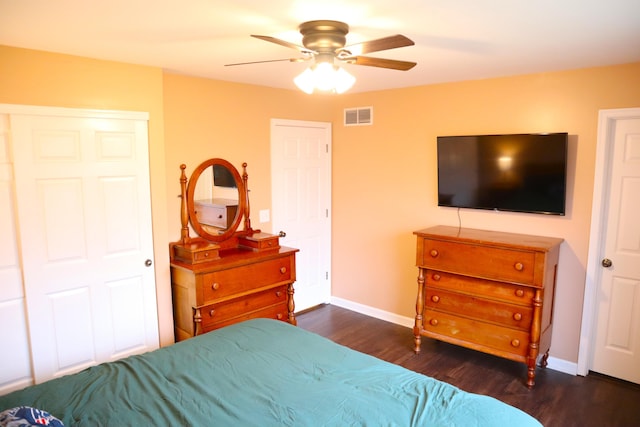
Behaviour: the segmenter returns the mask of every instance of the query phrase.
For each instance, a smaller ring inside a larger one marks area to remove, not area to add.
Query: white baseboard
[[[411,328],[413,328],[415,319],[410,317],[402,316],[386,311],[344,299],[331,296],[331,304],[362,314],[392,323]],[[577,374],[577,363],[568,361],[550,356],[547,360],[548,364],[546,368],[576,376]]]
[[[393,313],[368,306],[358,303],[332,296],[331,299],[331,304],[362,314],[403,326],[413,328],[415,320],[416,319],[398,315]]]
[[[576,376],[578,371],[576,362],[571,362],[561,359],[555,358],[550,356],[547,361],[548,363],[547,368],[575,376]]]

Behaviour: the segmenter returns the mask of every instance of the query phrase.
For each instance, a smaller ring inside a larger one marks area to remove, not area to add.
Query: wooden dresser
[[[533,387],[538,356],[542,355],[541,365],[546,366],[551,341],[553,312],[553,303],[560,246],[562,239],[519,234],[441,226],[437,226],[414,232],[417,237],[416,263],[419,269],[414,332],[415,352],[419,354],[422,335],[509,359],[526,363],[528,368],[527,387]]]
[[[180,240],[169,244],[175,337],[179,341],[251,318],[272,318],[296,325],[293,283],[296,279],[295,253],[299,250],[280,246],[279,235],[265,233],[251,228],[247,164],[242,164],[242,174],[227,160],[212,157],[199,164],[187,180],[185,164],[180,165],[180,219],[181,225]],[[227,176],[224,189],[215,185],[215,174]],[[190,224],[197,237],[190,237]],[[195,194],[208,196],[196,199]],[[235,188],[236,195],[229,187]]]
[[[281,247],[277,250],[259,252],[244,248],[233,248],[220,251],[218,259],[196,264],[183,263],[174,259],[171,264],[171,272],[174,313],[175,334],[178,341],[250,318],[265,317],[286,321],[295,325],[296,321],[294,315],[293,284],[296,278],[295,261],[296,249]]]

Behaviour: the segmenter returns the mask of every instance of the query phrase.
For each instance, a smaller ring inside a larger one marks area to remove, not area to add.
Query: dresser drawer
[[[455,242],[435,240],[424,238],[423,242],[422,259],[418,260],[421,267],[432,269],[452,272],[490,279],[502,280],[516,283],[533,284],[534,280],[535,252],[517,250]]]
[[[456,344],[484,351],[488,349],[495,351],[487,351],[494,354],[507,353],[518,356],[517,361],[526,356],[528,352],[529,336],[528,332],[513,329],[485,323],[429,309],[425,309],[423,320],[423,327],[429,336]]]
[[[531,307],[520,306],[507,303],[489,300],[482,298],[469,295],[452,292],[441,289],[431,288],[427,288],[425,292],[425,307],[428,309],[447,312],[452,314],[524,330],[528,330],[531,325],[533,311]]]
[[[434,288],[445,289],[467,294],[481,296],[485,298],[499,300],[516,304],[531,306],[535,293],[535,289],[530,287],[475,278],[446,273],[434,270],[427,270],[425,281],[426,286]]]
[[[200,308],[202,319],[203,327],[206,328],[212,324],[221,322],[274,305],[280,304],[286,308],[287,302],[287,284],[276,288],[270,289],[219,303],[208,305]]]
[[[228,269],[206,274],[204,275],[202,280],[204,303],[217,299],[227,297],[240,292],[246,292],[260,287],[283,282],[287,282],[291,280],[291,257],[285,257],[259,262],[241,267]]]
[[[225,229],[229,227],[234,220],[237,210],[237,203],[232,205],[233,204],[217,203],[221,200],[216,200],[195,200],[194,205],[197,219],[199,223]]]
[[[219,259],[219,252],[217,248],[212,248],[214,249],[210,249],[193,252],[193,256],[192,259],[194,264],[196,263],[205,262],[213,260]]]
[[[287,303],[268,307],[248,313],[244,313],[238,316],[217,322],[204,325],[203,324],[202,333],[204,333],[246,320],[257,318],[265,318],[283,321],[288,321],[288,314]]]

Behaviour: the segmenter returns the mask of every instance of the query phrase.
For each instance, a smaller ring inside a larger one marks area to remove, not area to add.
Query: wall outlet
[[[265,223],[270,221],[270,213],[269,209],[259,210],[259,222],[261,223]]]

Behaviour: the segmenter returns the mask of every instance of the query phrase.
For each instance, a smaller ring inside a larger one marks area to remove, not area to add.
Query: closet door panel
[[[109,282],[106,285],[108,292],[108,297],[104,300],[110,313],[109,318],[112,319],[114,333],[113,348],[112,352],[115,358],[125,356],[130,352],[140,348],[141,344],[145,342],[145,332],[144,311],[138,308],[139,301],[144,300],[144,284],[140,279],[135,277]],[[132,299],[132,293],[136,295]]]
[[[21,297],[10,299],[3,299],[0,303],[0,342],[7,343],[11,343],[0,356],[0,395],[25,387],[29,385],[33,384],[27,327],[24,309],[24,299]]]
[[[64,269],[69,264],[86,264],[88,260],[87,247],[87,237],[85,233],[86,225],[84,219],[84,198],[81,179],[40,179],[36,182],[37,188],[37,209],[42,215],[45,249],[42,260],[46,269]]]
[[[39,369],[43,370],[47,361],[51,364],[47,369],[61,374],[73,372],[80,368],[87,367],[95,364],[96,360],[92,344],[94,337],[91,326],[90,295],[90,290],[87,286],[58,292],[50,292],[47,296],[47,312],[43,313],[47,319],[51,319],[58,333],[40,338],[49,342],[49,348],[53,354],[45,358],[40,357],[36,358],[41,364]]]
[[[33,384],[29,343],[22,276],[17,240],[13,170],[12,158],[10,154],[9,139],[8,116],[0,114],[0,243],[0,300],[0,343],[10,343],[10,351],[0,351],[0,394],[4,394],[24,387]]]
[[[146,121],[108,118],[59,117],[11,115],[11,123],[14,145],[21,245],[25,255],[23,264],[28,311],[31,315],[30,333],[36,382],[67,374],[101,362],[158,348],[157,315],[154,272],[147,260],[153,261]]]

